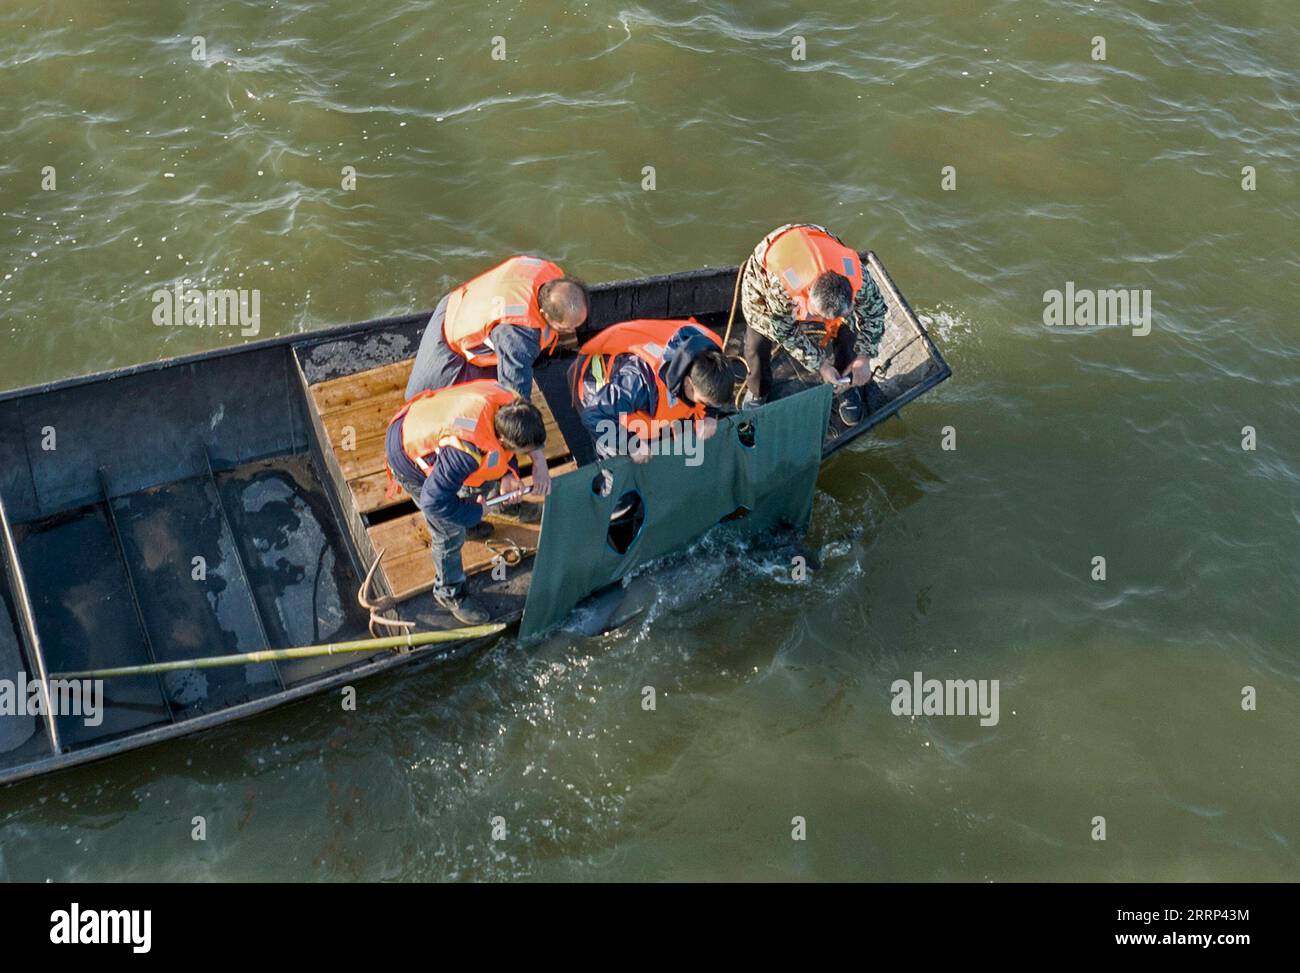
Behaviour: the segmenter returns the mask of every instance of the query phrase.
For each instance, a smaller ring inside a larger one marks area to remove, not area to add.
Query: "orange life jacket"
[[[684,327],[694,327],[710,339],[721,350],[722,342],[712,331],[694,321],[638,319],[609,326],[580,347],[581,358],[575,371],[575,395],[580,399],[583,381],[590,374],[599,388],[608,383],[615,357],[621,354],[633,354],[649,365],[656,385],[656,410],[653,416],[642,411],[620,415],[620,424],[642,439],[657,438],[666,426],[674,421],[703,419],[706,413],[706,406],[700,403],[690,404],[672,395],[660,374],[668,342]]]
[[[763,267],[782,281],[794,304],[796,317],[802,320],[813,320],[809,305],[809,290],[814,280],[829,269],[847,278],[855,296],[863,285],[863,271],[858,254],[838,241],[823,229],[806,225],[796,225],[780,232],[769,244],[763,260]],[[825,321],[826,335],[822,342],[823,346],[832,341],[845,320],[843,316]]]
[[[451,348],[475,366],[494,366],[499,362],[490,336],[493,329],[502,324],[526,326],[539,331],[544,353],[553,350],[558,338],[542,315],[538,305],[538,289],[547,282],[562,276],[564,272],[556,264],[531,256],[514,256],[459,287],[449,296],[443,324],[444,337]]]
[[[502,477],[508,472],[511,453],[503,448],[496,435],[493,423],[497,410],[519,398],[514,392],[490,380],[479,380],[440,389],[423,391],[407,402],[388,424],[405,419],[402,428],[402,449],[425,477],[432,469],[431,460],[442,448],[457,448],[474,457],[480,465],[465,481],[465,486],[474,487]]]

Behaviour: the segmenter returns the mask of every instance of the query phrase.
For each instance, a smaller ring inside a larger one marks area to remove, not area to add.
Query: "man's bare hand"
[[[637,443],[629,448],[629,455],[631,459],[635,464],[642,465],[648,462],[650,458],[650,449],[647,443],[643,440],[638,440]]]
[[[696,432],[697,438],[701,441],[707,440],[716,434],[718,427],[718,423],[715,417],[703,417],[696,424]]]
[[[547,496],[551,489],[551,478],[544,453],[539,449],[529,454],[532,463],[531,488],[533,494],[541,496]]]
[[[819,368],[818,373],[824,382],[834,384],[838,382],[841,376],[834,366],[833,361],[830,359],[823,361]]]
[[[522,484],[518,477],[513,474],[508,472],[500,479],[499,494],[504,495],[515,492],[522,489]]]
[[[863,387],[871,380],[872,371],[870,359],[865,357],[858,357],[852,361],[846,374],[851,376],[853,387]]]

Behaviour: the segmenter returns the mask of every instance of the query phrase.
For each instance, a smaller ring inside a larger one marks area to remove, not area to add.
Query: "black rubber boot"
[[[853,387],[842,394],[839,398],[837,409],[839,417],[844,424],[851,427],[860,423],[864,419],[865,409],[861,388]]]
[[[434,596],[437,603],[452,614],[460,622],[467,625],[483,624],[491,620],[491,615],[483,604],[465,591],[464,584],[441,591],[435,590]]]

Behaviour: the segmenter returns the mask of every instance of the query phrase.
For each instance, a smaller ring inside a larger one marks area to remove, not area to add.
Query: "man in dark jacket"
[[[444,416],[424,414],[438,409],[436,400],[416,398],[389,425],[386,437],[386,455],[392,476],[415,501],[425,517],[431,536],[431,552],[436,573],[435,600],[464,624],[481,624],[491,618],[485,607],[466,593],[461,549],[467,537],[481,541],[492,534],[492,524],[484,522],[484,500],[488,489],[497,483],[503,495],[522,488],[517,453],[540,455],[547,434],[539,409],[492,382],[478,381],[433,393],[436,398],[447,394],[476,399],[471,408],[446,411]],[[474,412],[484,417],[476,430],[463,416]],[[425,413],[406,412],[414,404]]]
[[[731,404],[736,379],[715,335],[695,323],[670,321],[634,321],[612,326],[582,347],[586,355],[576,364],[580,378],[574,382],[582,422],[595,441],[598,455],[605,457],[626,451],[635,463],[647,462],[651,454],[649,441],[665,428],[693,421],[696,439],[707,440],[717,430],[716,409]]]
[[[422,391],[479,379],[494,379],[526,399],[531,396],[533,368],[540,357],[560,340],[570,340],[588,314],[588,294],[585,283],[563,274],[561,268],[539,258],[518,255],[457,288],[441,299],[427,323],[404,396],[409,400]]]
[[[868,269],[862,266],[858,254],[824,228],[813,224],[787,224],[771,232],[759,243],[744,265],[741,295],[742,308],[747,325],[744,352],[749,368],[745,405],[760,405],[768,399],[772,382],[771,357],[776,349],[784,350],[801,367],[825,383],[849,382],[850,386],[838,399],[839,418],[848,426],[857,425],[865,416],[866,401],[862,390],[871,379],[873,358],[878,354],[888,309]]]

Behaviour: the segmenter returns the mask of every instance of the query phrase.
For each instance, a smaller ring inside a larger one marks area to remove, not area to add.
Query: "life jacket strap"
[[[830,345],[836,338],[840,329],[844,324],[844,317],[823,321],[825,330],[819,344],[823,347]]]

